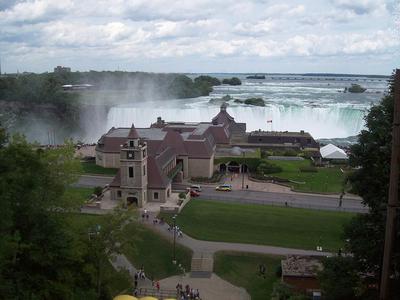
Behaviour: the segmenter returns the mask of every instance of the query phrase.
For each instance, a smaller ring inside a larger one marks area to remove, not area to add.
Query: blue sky
[[[51,71],[55,65],[69,66],[74,70],[116,70],[166,72],[313,72],[388,74],[396,67],[400,67],[400,9],[398,0],[327,0],[297,1],[187,0],[183,1],[163,0],[116,0],[112,1],[96,0],[52,0],[14,1],[0,0],[0,53],[3,72],[29,71],[40,72]]]

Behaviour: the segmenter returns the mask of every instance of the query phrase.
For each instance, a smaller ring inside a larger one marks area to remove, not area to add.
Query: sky
[[[400,66],[400,0],[312,0],[294,1],[192,0],[177,1],[171,0],[36,0],[30,1],[0,0],[0,54],[2,71],[10,73],[27,71],[38,72],[52,71],[56,64],[71,67],[73,71],[100,70],[201,73],[237,72],[248,73],[299,73],[312,72],[368,74],[390,74],[393,69]]]

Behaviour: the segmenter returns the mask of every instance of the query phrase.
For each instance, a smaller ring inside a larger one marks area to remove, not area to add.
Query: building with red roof
[[[171,184],[173,180],[178,181],[183,178],[198,177],[209,177],[213,176],[216,145],[229,145],[231,136],[233,131],[241,131],[245,135],[245,124],[236,122],[226,111],[226,106],[222,105],[220,113],[210,122],[191,123],[179,122],[165,122],[160,118],[148,128],[137,128],[133,125],[129,128],[112,128],[98,140],[96,147],[96,164],[105,167],[119,168],[118,172],[110,186],[112,199],[125,201],[129,203],[135,203],[140,207],[148,201],[161,202],[166,202],[171,194]]]

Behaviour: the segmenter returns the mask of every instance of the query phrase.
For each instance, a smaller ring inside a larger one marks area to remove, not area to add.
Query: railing
[[[139,288],[138,295],[139,296],[150,296],[159,298],[161,300],[161,299],[170,298],[178,298],[178,295],[176,290],[160,289],[159,290],[155,288]]]
[[[168,177],[170,178],[174,178],[179,172],[183,170],[183,164],[184,163],[180,162],[169,172]]]

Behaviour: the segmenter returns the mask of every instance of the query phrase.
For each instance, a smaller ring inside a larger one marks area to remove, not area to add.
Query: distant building
[[[62,89],[66,91],[73,90],[85,90],[92,89],[94,86],[90,84],[65,84],[67,85],[62,85]]]
[[[302,131],[298,132],[290,132],[286,131],[282,132],[272,131],[263,131],[259,130],[248,133],[248,144],[257,144],[261,147],[270,148],[278,147],[282,147],[302,149],[308,148],[313,149],[319,149],[319,143],[315,141],[313,137],[307,132]]]
[[[348,156],[344,150],[332,144],[329,144],[321,148],[320,151],[322,159],[327,160],[341,160],[345,161],[348,160]]]
[[[67,73],[71,72],[71,68],[69,67],[58,66],[54,68],[54,73]]]
[[[209,122],[166,122],[160,116],[149,128],[137,128],[133,125],[129,128],[112,128],[99,139],[96,146],[96,164],[108,168],[119,168],[119,171],[110,185],[112,199],[137,204],[140,208],[148,201],[165,203],[171,196],[171,185],[173,181],[177,182],[193,177],[212,177],[215,168],[214,161],[217,147],[228,149],[236,145],[236,140],[246,140],[246,146],[261,147],[257,139],[251,143],[251,137],[255,137],[251,132],[247,143],[246,124],[236,122],[233,117],[228,114],[226,104],[222,104],[219,113]],[[292,138],[296,135],[296,139],[291,141],[303,146],[319,146],[308,133],[292,133]],[[276,142],[285,143],[286,139]]]
[[[309,256],[305,256],[289,255],[287,258],[281,261],[282,275],[282,282],[283,282],[293,287],[296,291],[315,295],[320,293],[320,287],[319,282],[317,278],[317,273],[323,269],[320,257]]]

